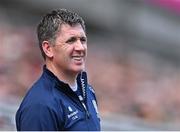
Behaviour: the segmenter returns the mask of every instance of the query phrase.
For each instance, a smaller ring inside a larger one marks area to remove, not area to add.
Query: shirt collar
[[[57,76],[56,76],[48,69],[47,68],[45,64],[43,67],[43,72],[50,80],[55,81],[56,85],[60,86],[60,88],[65,89],[71,89],[68,84],[58,79]],[[78,87],[82,88],[84,99],[86,96],[86,92],[85,92],[87,88],[88,83],[87,78],[87,73],[84,71],[83,71],[79,73],[76,79],[77,81],[77,83]]]

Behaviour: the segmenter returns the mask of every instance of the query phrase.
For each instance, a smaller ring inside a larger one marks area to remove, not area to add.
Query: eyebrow
[[[81,41],[83,38],[86,42],[87,41],[87,37],[85,36],[77,37],[73,36],[69,38],[69,40],[68,38],[66,42],[74,41],[77,40],[78,37]]]
[[[75,41],[77,38],[73,36],[69,38],[68,38],[66,42],[68,42]]]

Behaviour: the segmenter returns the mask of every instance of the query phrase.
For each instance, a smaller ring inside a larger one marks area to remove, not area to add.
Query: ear
[[[42,46],[42,48],[47,57],[52,58],[53,56],[53,54],[52,47],[51,47],[49,42],[47,41],[43,41]]]

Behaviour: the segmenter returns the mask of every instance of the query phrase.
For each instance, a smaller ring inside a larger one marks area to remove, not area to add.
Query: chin
[[[78,73],[84,70],[86,68],[83,66],[75,66],[77,67],[73,67],[72,71],[75,71],[73,72]]]

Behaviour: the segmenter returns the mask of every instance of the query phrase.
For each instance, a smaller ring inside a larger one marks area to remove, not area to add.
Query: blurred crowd
[[[107,56],[105,51],[101,54],[97,54],[97,52],[90,57],[89,65],[93,65],[90,71],[92,82],[95,87],[98,94],[100,107],[103,114],[108,114],[115,113],[124,114],[128,116],[135,116],[143,119],[149,121],[156,122],[154,121],[161,122],[175,121],[179,122],[180,110],[180,98],[179,94],[180,88],[180,76],[179,67],[174,65],[169,62],[164,62],[155,58],[151,57],[145,53],[132,53],[128,57],[120,59],[116,56]]]
[[[93,52],[89,58],[90,58],[88,63],[90,72],[89,73],[92,80],[91,80],[96,89],[98,95],[100,108],[103,114],[107,114],[116,113],[123,114],[129,116],[135,116],[143,119],[149,121],[156,122],[179,122],[180,110],[180,98],[179,94],[180,88],[180,74],[179,67],[171,62],[159,59],[148,53],[140,51],[132,51],[122,58],[113,54],[107,54],[108,51],[102,51],[101,53],[99,48],[97,51]]]
[[[0,98],[9,98],[9,96],[17,97],[18,96],[22,96],[25,94],[24,93],[33,81],[34,80],[38,77],[40,69],[39,69],[41,61],[38,52],[37,53],[38,49],[37,50],[35,39],[33,35],[32,30],[30,27],[21,28],[9,26],[2,26],[1,24],[0,29],[0,41],[1,45],[0,52],[0,81],[1,85],[0,94]]]

